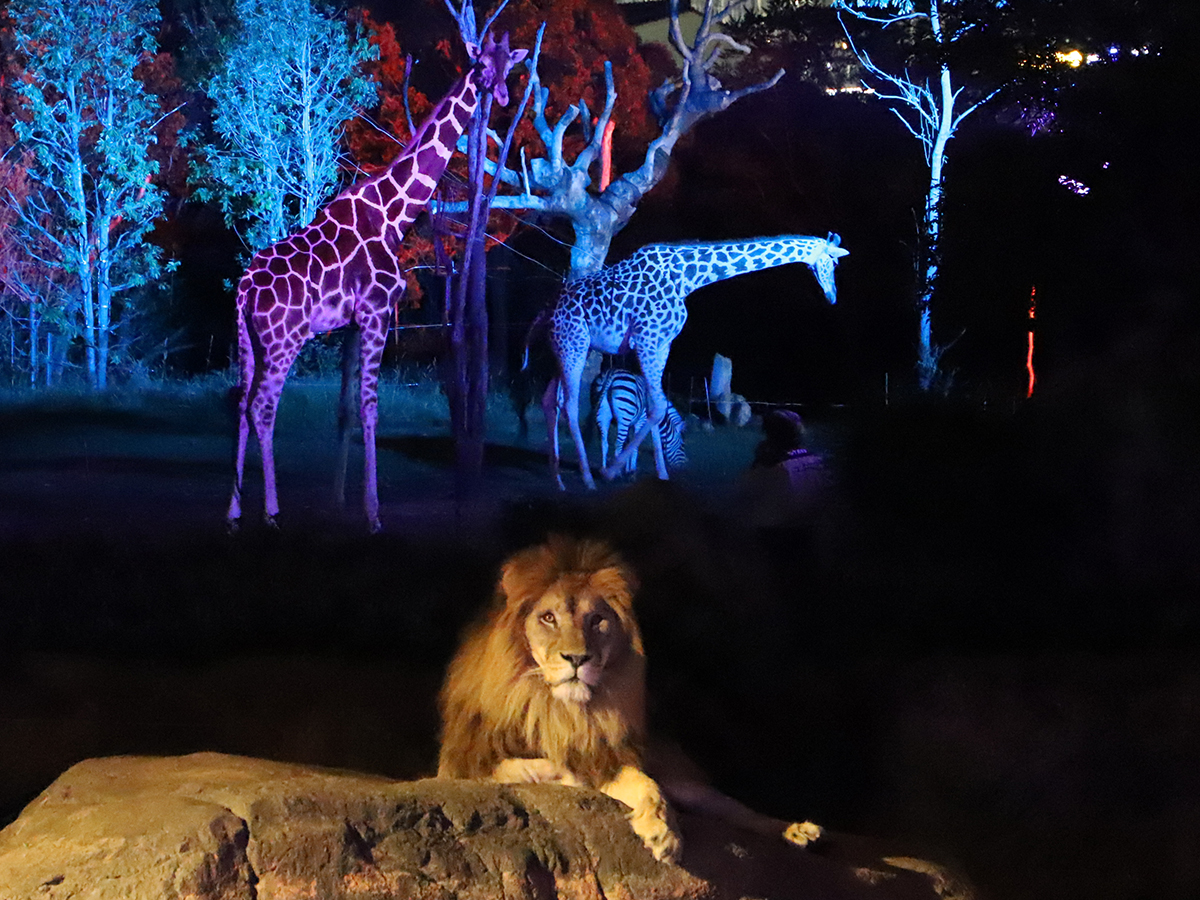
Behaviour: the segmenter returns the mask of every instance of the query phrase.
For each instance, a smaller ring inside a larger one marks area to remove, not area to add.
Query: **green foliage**
[[[39,264],[60,272],[64,277],[49,280],[58,294],[46,299],[64,319],[77,322],[87,340],[89,370],[94,386],[104,387],[109,333],[117,314],[113,299],[158,277],[162,270],[160,250],[145,238],[164,208],[162,191],[152,181],[158,167],[149,154],[161,117],[156,98],[134,72],[137,66],[157,53],[158,6],[150,0],[14,0],[8,9],[14,24],[14,45],[25,75],[17,91],[21,103],[14,125],[18,150],[26,153],[32,190],[19,201],[11,195],[2,199],[14,206],[18,216],[13,232],[28,256]]]
[[[314,6],[310,0],[236,0],[237,25],[219,41],[219,60],[204,87],[212,102],[213,128],[217,138],[193,173],[199,199],[218,201],[230,226],[246,223],[245,240],[252,249],[261,249],[310,221],[338,183],[343,124],[375,99],[375,86],[362,67],[378,53],[361,30]]]

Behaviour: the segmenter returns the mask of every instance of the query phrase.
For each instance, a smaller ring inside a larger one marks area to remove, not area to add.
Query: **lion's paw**
[[[823,833],[821,827],[811,822],[793,822],[783,831],[783,836],[786,841],[801,847],[805,847],[819,839]]]
[[[627,766],[622,769],[617,778],[605,785],[602,791],[623,803],[631,809],[629,820],[633,830],[658,860],[671,863],[677,862],[682,854],[682,841],[675,826],[671,810],[657,783],[643,772],[633,767]]]
[[[546,758],[509,758],[501,761],[493,771],[492,780],[501,783],[558,783],[577,787],[580,783],[566,769]]]
[[[672,823],[670,814],[664,802],[633,811],[629,819],[632,829],[641,839],[657,860],[673,864],[678,862],[682,854],[682,840]]]

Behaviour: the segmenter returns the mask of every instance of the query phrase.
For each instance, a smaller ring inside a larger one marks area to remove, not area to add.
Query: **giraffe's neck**
[[[429,202],[451,158],[458,140],[475,112],[480,96],[478,69],[473,69],[461,78],[421,124],[405,149],[385,170],[348,193],[367,196],[370,191],[377,190],[384,202],[383,209],[388,228],[396,236],[401,235]]]
[[[667,273],[664,280],[671,282],[683,297],[702,286],[747,273],[796,262],[813,263],[826,243],[824,239],[807,236],[779,236],[779,237],[727,242],[652,245],[643,249],[658,258],[654,261]]]

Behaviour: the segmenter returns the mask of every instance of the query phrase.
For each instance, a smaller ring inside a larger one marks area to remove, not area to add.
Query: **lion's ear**
[[[546,546],[534,546],[521,551],[509,558],[502,567],[498,590],[508,608],[514,608],[529,599],[538,597],[545,590],[546,578],[550,572],[553,561]]]
[[[640,584],[634,572],[626,565],[623,562],[618,568],[619,573],[626,586],[627,591],[631,599],[637,593],[640,588]]]
[[[632,608],[633,598],[639,587],[635,575],[622,563],[616,559],[608,561],[607,565],[591,574],[589,580],[593,588],[614,602]]]
[[[644,653],[642,639],[638,622],[633,610],[633,598],[639,586],[636,578],[631,570],[618,558],[610,556],[605,567],[598,570],[590,576],[591,587],[600,593],[617,616],[630,640],[632,648],[640,655]]]
[[[636,619],[632,614],[624,615],[618,614],[623,626],[628,634],[631,648],[640,656],[644,654],[644,647],[640,627]]]

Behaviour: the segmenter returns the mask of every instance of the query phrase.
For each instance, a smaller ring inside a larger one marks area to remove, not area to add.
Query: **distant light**
[[[1079,196],[1085,196],[1090,193],[1090,188],[1082,182],[1064,175],[1060,175],[1057,182]]]
[[[1090,65],[1099,62],[1100,56],[1094,53],[1091,53],[1086,56],[1086,62]]]
[[[1114,45],[1108,48],[1108,52],[1111,57],[1115,57],[1118,56],[1120,51],[1118,46]]]
[[[1068,65],[1073,68],[1078,68],[1084,62],[1084,56],[1078,49],[1067,51],[1057,51],[1054,56],[1058,62]]]
[[[1131,54],[1135,57],[1140,55],[1140,51],[1136,48],[1131,50]]]
[[[860,85],[851,85],[838,88],[825,88],[826,94],[831,96],[840,93],[861,94],[872,95],[876,93],[874,89],[868,87],[864,87]]]

